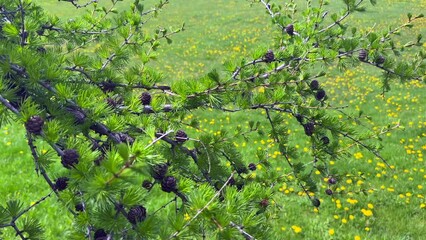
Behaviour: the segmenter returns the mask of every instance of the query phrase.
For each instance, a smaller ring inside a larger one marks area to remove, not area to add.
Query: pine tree
[[[422,47],[421,36],[399,49],[394,42],[394,34],[409,27],[422,16],[409,16],[407,22],[396,28],[379,32],[357,32],[354,25],[347,21],[348,16],[362,10],[361,1],[346,1],[342,16],[325,14],[324,5],[308,5],[306,14],[300,15],[292,8],[257,0],[251,1],[265,7],[275,27],[276,45],[255,51],[249,61],[233,61],[225,66],[229,72],[223,74],[213,71],[194,81],[177,81],[171,86],[164,84],[160,74],[148,67],[155,51],[164,42],[171,43],[172,36],[184,30],[184,26],[173,29],[146,29],[145,24],[170,2],[162,0],[148,11],[140,0],[134,0],[126,11],[118,12],[114,7],[120,0],[112,0],[110,6],[100,6],[95,0],[82,4],[74,0],[64,1],[76,8],[86,8],[89,14],[69,20],[62,20],[50,15],[30,0],[1,0],[0,5],[0,125],[11,119],[22,122],[36,168],[52,192],[26,209],[17,199],[0,206],[0,228],[11,227],[21,239],[43,239],[42,227],[37,219],[27,219],[26,213],[49,197],[57,197],[59,203],[74,216],[74,224],[70,226],[68,239],[164,239],[205,234],[210,238],[229,239],[274,239],[272,231],[267,231],[274,211],[271,202],[283,177],[272,169],[260,178],[250,178],[257,166],[270,167],[271,161],[261,152],[248,160],[232,141],[260,131],[259,123],[249,119],[249,134],[238,128],[235,132],[206,133],[184,128],[183,116],[190,111],[212,109],[218,112],[237,112],[264,111],[267,133],[274,140],[281,158],[310,203],[319,208],[321,201],[309,193],[317,192],[318,179],[311,174],[316,170],[329,179],[330,189],[338,180],[338,173],[327,163],[332,159],[346,157],[339,140],[353,142],[386,162],[380,155],[376,144],[366,140],[376,138],[376,134],[357,133],[351,124],[337,119],[332,113],[337,107],[327,102],[328,90],[319,84],[328,72],[314,70],[331,63],[343,67],[359,65],[372,66],[383,72],[383,91],[388,91],[392,80],[424,80],[426,54],[420,50],[414,58],[401,60],[397,55],[404,48]],[[292,116],[312,145],[312,160],[297,159],[297,151],[288,140],[288,131],[283,124],[283,115]],[[46,142],[57,155],[46,161],[35,146],[37,142]],[[88,51],[95,43],[102,47],[95,54]],[[61,171],[55,173],[56,165],[63,166]],[[280,14],[281,11],[293,11],[292,14]],[[332,196],[333,190],[327,189],[326,194]]]

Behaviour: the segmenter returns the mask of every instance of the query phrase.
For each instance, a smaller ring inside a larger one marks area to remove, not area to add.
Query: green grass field
[[[371,117],[372,121],[364,119],[366,127],[378,132],[387,125],[394,126],[400,122],[400,128],[382,135],[382,155],[393,168],[388,170],[385,164],[360,148],[352,147],[350,160],[338,160],[331,162],[349,173],[344,179],[339,179],[336,191],[346,192],[331,197],[324,194],[325,180],[319,196],[322,202],[319,211],[314,208],[298,188],[289,183],[280,188],[281,194],[273,201],[277,204],[272,206],[281,208],[274,224],[282,233],[282,239],[424,239],[426,235],[426,161],[426,109],[425,104],[426,86],[418,82],[405,83],[393,82],[392,91],[381,96],[379,72],[372,68],[356,68],[340,72],[332,66],[327,69],[330,73],[322,82],[327,90],[332,104],[341,106],[348,105],[344,112],[355,113],[362,109],[365,116]],[[186,22],[186,30],[173,37],[174,43],[169,46],[164,45],[159,51],[158,59],[152,66],[163,72],[167,82],[200,76],[215,68],[221,69],[221,64],[228,59],[250,54],[251,49],[269,46],[273,39],[268,34],[271,28],[270,19],[260,5],[250,6],[248,1],[204,0],[174,0],[149,26],[179,26],[182,22]],[[15,198],[22,199],[27,206],[49,193],[43,178],[36,175],[30,152],[22,128],[18,123],[0,128],[0,161],[2,169],[0,173],[0,204]],[[348,19],[365,28],[372,27],[379,28],[385,24],[397,24],[403,20],[407,12],[420,13],[426,9],[426,0],[408,1],[385,0],[377,1],[379,5]],[[40,217],[50,239],[60,239],[72,221],[54,197],[49,199],[27,213]],[[188,114],[187,119],[198,117],[202,131],[232,130],[238,125],[245,127],[250,119],[263,121],[262,113],[254,113],[250,116],[239,114],[222,114],[207,111]],[[285,163],[279,161],[280,157],[268,136],[252,135],[250,147],[235,141],[235,145],[250,153],[260,149],[268,152],[276,171],[286,171]],[[40,4],[59,16],[64,18],[79,14],[71,5],[53,0],[37,0]],[[309,151],[308,139],[293,137],[294,143],[301,153]],[[426,35],[426,20],[420,20],[412,31]],[[292,133],[303,131],[294,121],[288,118],[288,127]],[[14,239],[13,232],[6,229],[6,239]],[[256,175],[266,174],[264,169],[257,169]],[[347,118],[343,113],[335,112],[342,119]],[[339,7],[333,3],[329,8]],[[40,144],[40,148],[49,148]],[[149,0],[147,4],[155,1]]]

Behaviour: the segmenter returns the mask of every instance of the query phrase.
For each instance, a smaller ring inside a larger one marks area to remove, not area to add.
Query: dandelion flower
[[[363,216],[369,217],[373,215],[373,213],[370,209],[366,210],[367,209],[361,209],[361,212],[365,215]]]
[[[302,232],[302,228],[296,225],[293,225],[291,228],[293,229],[294,233],[298,234],[298,233]]]

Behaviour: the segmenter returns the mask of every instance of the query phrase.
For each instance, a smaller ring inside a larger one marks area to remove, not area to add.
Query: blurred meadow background
[[[349,146],[351,155],[346,160],[338,159],[332,162],[348,173],[338,183],[333,190],[343,194],[326,195],[327,179],[323,179],[319,196],[322,202],[320,209],[315,209],[297,186],[289,182],[283,183],[280,189],[281,194],[271,201],[281,205],[282,211],[276,216],[275,227],[281,230],[283,239],[423,239],[426,235],[426,166],[425,162],[426,144],[426,84],[416,81],[401,83],[393,80],[391,91],[382,95],[380,73],[372,67],[364,66],[339,71],[335,66],[329,66],[327,70],[328,75],[319,80],[326,90],[332,105],[349,106],[341,112],[335,112],[343,120],[352,121],[361,120],[364,127],[381,133],[383,149],[380,154],[390,163],[392,169],[388,169],[384,163],[370,154],[355,146]],[[273,27],[261,4],[250,5],[249,1],[203,0],[173,0],[147,27],[161,27],[178,26],[185,22],[186,30],[172,37],[173,42],[170,46],[164,42],[158,51],[158,59],[150,65],[163,73],[165,82],[187,79],[195,79],[206,74],[213,69],[223,70],[222,64],[230,59],[244,57],[250,58],[250,53],[258,47],[268,49],[273,43]],[[34,166],[21,124],[17,123],[0,127],[0,161],[1,165],[0,180],[0,202],[4,203],[9,199],[19,198],[29,205],[50,193],[43,179],[35,174]],[[408,1],[384,0],[374,7],[368,7],[366,12],[353,15],[347,20],[363,29],[381,29],[384,24],[396,26],[406,21],[406,13],[411,12],[415,15],[426,12],[426,0]],[[186,131],[233,131],[236,127],[248,128],[248,120],[264,121],[263,112],[253,112],[249,115],[237,113],[220,114],[209,109],[209,111],[188,113],[187,121],[198,121],[200,130],[188,129]],[[71,222],[70,216],[53,197],[31,210],[28,214],[37,215],[42,222],[50,239],[60,239]],[[266,151],[276,171],[286,171],[286,166],[272,140],[266,135],[251,135],[250,144],[236,141],[234,145],[249,153],[259,151]],[[65,20],[84,13],[84,9],[75,9],[71,4],[54,0],[34,0],[51,13]],[[301,137],[304,131],[291,117],[285,116],[292,142],[302,157],[309,151],[308,137]],[[420,19],[412,30],[414,36],[418,33],[426,34],[426,19]],[[340,1],[330,1],[329,10],[340,9]],[[259,165],[253,176],[265,174],[265,168]],[[345,113],[357,114],[362,110],[359,119],[349,119]],[[155,0],[146,0],[145,5],[150,7]],[[386,126],[395,127],[394,131],[387,132]],[[125,1],[117,7],[123,7],[132,1]],[[407,40],[405,35],[400,35],[401,43]],[[10,239],[14,239],[13,233],[8,232]],[[298,1],[303,8],[305,1]]]

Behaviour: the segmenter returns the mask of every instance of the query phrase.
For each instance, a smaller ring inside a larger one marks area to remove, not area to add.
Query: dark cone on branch
[[[188,140],[188,137],[186,133],[182,130],[178,130],[176,133],[175,137],[177,142],[183,143],[184,142]]]
[[[321,141],[324,145],[328,145],[330,142],[329,138],[326,136],[324,136],[320,139]]]
[[[317,91],[315,95],[315,98],[319,101],[325,100],[324,99],[326,96],[326,92],[322,89],[321,89]]]
[[[228,184],[226,185],[230,186],[234,186],[236,183],[236,181],[234,177],[232,177],[228,182]]]
[[[236,172],[239,174],[248,173],[248,169],[244,166],[238,166],[240,167],[236,167]]]
[[[117,137],[119,138],[122,143],[126,143],[130,145],[132,145],[134,143],[134,139],[132,137],[125,133],[117,133]]]
[[[150,105],[152,98],[150,93],[148,92],[143,92],[140,97],[140,100],[143,105]]]
[[[152,107],[153,106],[148,105],[144,105],[143,109],[143,113],[149,113],[147,114],[151,113],[154,113],[154,111]]]
[[[57,179],[56,180],[54,185],[54,189],[58,191],[62,191],[66,189],[68,185],[69,178],[65,177],[61,177]]]
[[[328,183],[332,185],[336,184],[337,182],[336,178],[332,177],[331,176],[328,180]]]
[[[142,187],[148,190],[151,190],[153,186],[153,183],[151,181],[145,180],[144,180],[142,184]]]
[[[296,120],[300,123],[303,123],[303,119],[304,119],[303,115],[299,114],[296,114],[295,116]]]
[[[64,167],[69,169],[73,167],[75,165],[79,163],[79,157],[80,157],[78,153],[75,149],[68,149],[64,150],[62,155],[61,158],[61,162]]]
[[[166,112],[171,112],[173,109],[171,104],[165,104],[163,107],[163,111]]]
[[[385,57],[384,57],[380,55],[375,59],[375,63],[378,65],[380,65],[384,63],[385,61]]]
[[[319,88],[319,84],[318,80],[312,80],[309,85],[311,90],[318,90]]]
[[[266,63],[270,63],[274,61],[275,59],[274,52],[272,50],[268,50],[264,56],[263,59]]]
[[[161,183],[161,187],[164,192],[173,192],[177,190],[177,182],[175,178],[176,177],[170,176],[166,176]]]
[[[104,160],[105,156],[106,155],[102,153],[101,155],[94,160],[94,165],[96,166],[100,166],[101,162]]]
[[[312,205],[317,208],[319,207],[321,203],[319,199],[318,198],[314,198],[310,201],[312,201]]]
[[[143,206],[139,205],[132,207],[127,214],[127,218],[130,223],[135,224],[136,224],[145,220],[146,216],[146,210]]]
[[[95,231],[94,235],[94,239],[97,240],[106,240],[108,238],[108,234],[106,233],[104,229],[99,229]]]
[[[19,109],[23,101],[29,97],[29,94],[25,88],[21,86],[19,87],[18,87],[13,83],[11,83],[8,87],[12,88],[16,88],[16,96],[20,97],[19,98],[19,100],[11,101],[10,103],[15,107]],[[9,73],[5,75],[4,78],[9,80],[13,80],[16,78],[14,77],[9,77],[10,73]]]
[[[236,184],[237,189],[238,191],[242,190],[245,184],[242,182],[240,182]]]
[[[79,212],[83,212],[85,210],[85,206],[84,203],[79,203],[75,205],[75,210]]]
[[[290,24],[286,26],[285,29],[286,33],[292,36],[294,35],[294,26],[291,24]]]
[[[332,195],[333,193],[334,192],[330,189],[326,189],[325,192],[327,195]]]
[[[252,163],[251,162],[248,166],[249,170],[254,171],[257,169],[256,164]]]
[[[45,29],[44,28],[40,28],[42,29],[39,29],[36,31],[37,35],[42,36],[44,33]]]
[[[35,116],[30,117],[25,124],[25,126],[28,132],[38,135],[41,134],[42,128],[44,124],[44,119],[39,116],[35,115]]]
[[[44,54],[48,51],[43,47],[40,46],[36,48],[37,52],[41,54]]]
[[[106,100],[107,104],[112,108],[116,108],[121,105],[122,105],[123,101],[123,99],[121,98],[116,98],[108,97]]]
[[[158,164],[154,166],[153,166],[151,175],[152,175],[153,178],[157,180],[163,180],[163,179],[167,173],[168,169],[168,165],[165,163],[161,163],[163,164]]]
[[[117,85],[113,82],[110,80],[106,81],[105,81],[101,83],[100,82],[100,87],[103,92],[110,92],[114,91],[114,90]]]
[[[358,58],[360,61],[366,61],[368,56],[368,54],[366,50],[365,49],[361,49],[359,53]]]
[[[116,212],[120,212],[124,210],[124,205],[121,203],[116,203],[114,207]]]
[[[315,130],[315,126],[313,122],[310,122],[306,123],[304,126],[303,124],[305,133],[307,136],[312,136]]]
[[[269,200],[267,199],[262,199],[260,202],[260,204],[261,206],[266,208],[269,204]]]

